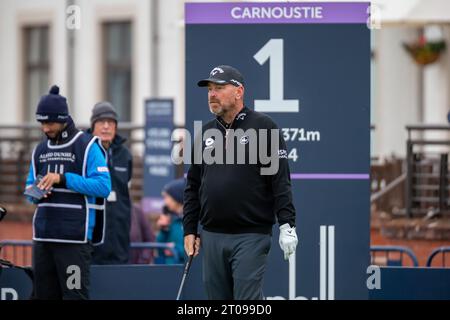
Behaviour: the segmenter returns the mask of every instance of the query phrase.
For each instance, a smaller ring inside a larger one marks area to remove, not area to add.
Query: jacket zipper
[[[228,129],[217,119],[215,120],[224,128],[225,132],[225,149],[227,148],[228,136],[229,130],[233,129],[232,128],[232,124],[233,125],[235,120],[234,118]]]

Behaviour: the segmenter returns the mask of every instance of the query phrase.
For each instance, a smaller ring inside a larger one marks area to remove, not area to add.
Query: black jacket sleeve
[[[201,164],[194,164],[194,147],[192,147],[191,160],[191,165],[188,171],[187,178],[186,187],[184,193],[183,221],[184,235],[193,234],[197,235],[197,231],[199,220],[200,208],[199,191],[201,183]]]
[[[280,226],[288,222],[291,227],[295,227],[296,221],[295,222],[296,214],[292,199],[290,172],[287,155],[288,154],[286,144],[280,131],[278,131],[279,149],[273,151],[278,151],[279,165],[278,171],[273,175],[271,177],[271,182],[274,199],[274,212],[277,217]],[[272,129],[278,129],[275,123],[271,124]]]

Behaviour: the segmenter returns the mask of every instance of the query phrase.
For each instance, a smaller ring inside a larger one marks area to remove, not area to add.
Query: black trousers
[[[213,300],[259,300],[263,299],[263,279],[266,267],[267,257],[269,253],[271,245],[271,235],[250,233],[244,234],[231,234],[215,233],[202,230],[201,237],[201,244],[203,251],[203,278],[208,299]]]
[[[93,248],[91,244],[72,244],[35,241],[33,247],[34,299],[57,300],[82,300],[89,299],[89,290],[90,266]]]

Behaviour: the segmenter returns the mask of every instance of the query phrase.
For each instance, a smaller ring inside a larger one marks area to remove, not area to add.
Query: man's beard
[[[59,132],[55,134],[54,137],[49,136],[51,135],[45,134],[48,139],[51,140],[56,140],[60,133],[61,132]]]
[[[223,108],[216,109],[216,111],[212,110],[214,109],[210,107],[210,112],[215,115],[217,116],[221,116],[225,113],[224,112]]]
[[[61,134],[65,127],[61,130],[56,132],[54,136],[54,137],[49,136],[46,132],[45,134],[46,136],[49,140],[54,141],[58,140],[61,135]]]
[[[210,104],[209,106],[210,112],[213,114],[217,116],[221,116],[224,115],[225,112],[227,108],[222,105],[220,105],[214,109]],[[218,102],[216,101],[213,102],[216,104],[218,104]]]

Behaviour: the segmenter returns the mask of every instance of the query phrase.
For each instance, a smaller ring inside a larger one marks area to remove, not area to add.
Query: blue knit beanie
[[[65,97],[59,95],[59,86],[53,85],[50,90],[48,95],[42,96],[37,107],[36,116],[37,121],[55,122],[64,123],[68,121],[69,115],[67,102]]]
[[[183,178],[179,178],[181,179],[177,179],[170,182],[164,186],[163,191],[164,192],[171,196],[174,200],[181,204],[183,204],[184,191],[186,184],[186,180]]]

